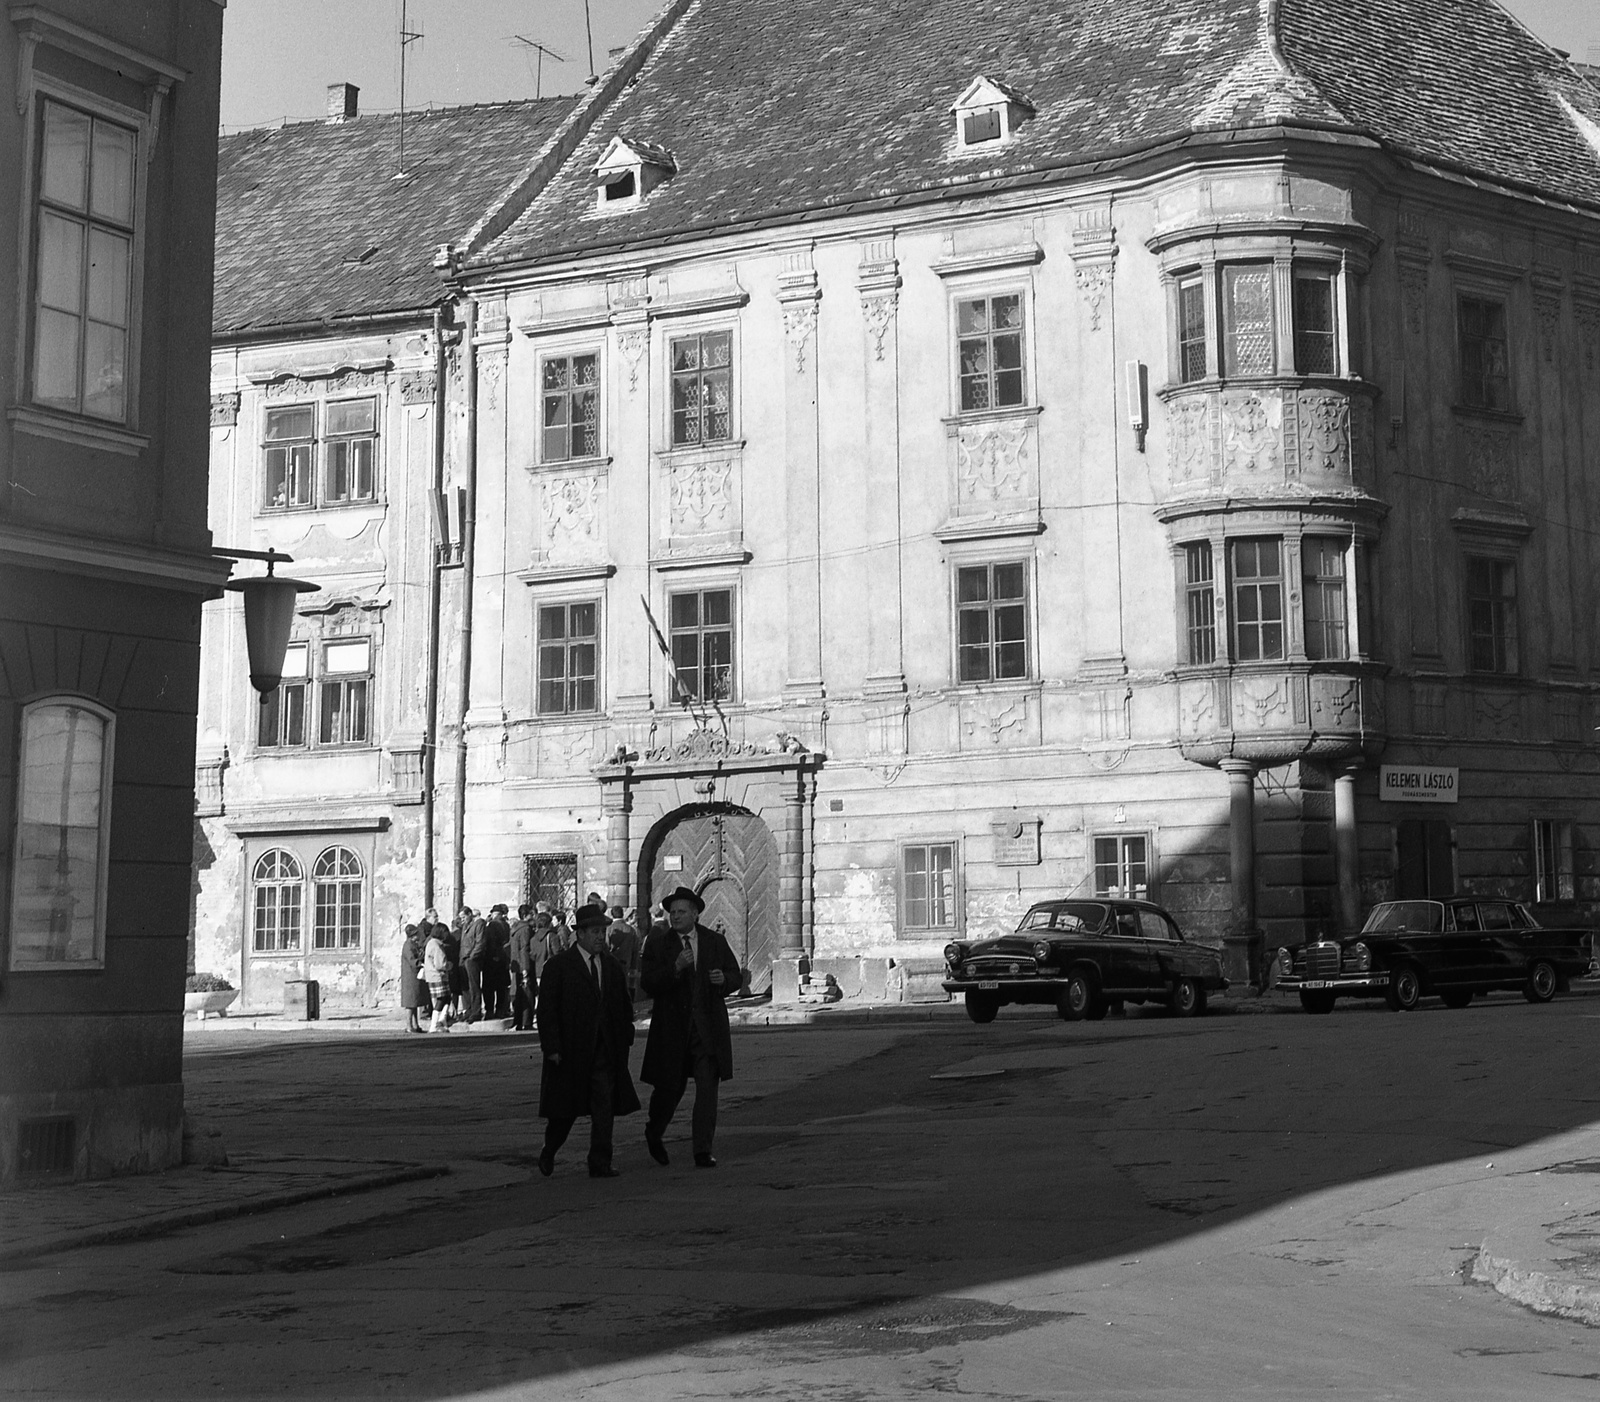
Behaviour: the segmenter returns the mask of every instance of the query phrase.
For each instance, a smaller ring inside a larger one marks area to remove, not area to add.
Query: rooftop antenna
[[[404,139],[405,135],[407,49],[409,45],[424,38],[421,31],[412,31],[408,29],[407,0],[401,0],[401,14],[399,36],[400,60],[399,163],[395,179],[406,176],[405,147]]]
[[[588,82],[592,85],[597,79],[594,61],[594,54],[590,8],[590,0],[584,0],[589,72]]]
[[[542,96],[542,59],[547,55],[557,62],[566,63],[565,58],[541,43],[520,35],[513,35],[511,41],[536,52],[536,100]]]

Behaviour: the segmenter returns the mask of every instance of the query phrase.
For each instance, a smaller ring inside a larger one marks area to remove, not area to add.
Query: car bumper
[[[1282,975],[1272,987],[1288,991],[1327,991],[1353,993],[1377,991],[1388,988],[1390,977],[1387,971],[1372,971],[1367,973],[1344,975],[1334,977],[1309,979],[1296,975]]]
[[[1040,1001],[1054,1001],[1067,986],[1066,978],[1043,977],[984,979],[946,979],[941,986],[949,993],[992,992],[1014,997],[1025,994]]]

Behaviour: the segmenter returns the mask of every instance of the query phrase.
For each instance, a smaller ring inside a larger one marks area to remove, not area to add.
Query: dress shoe
[[[540,1153],[538,1160],[538,1168],[541,1175],[549,1178],[553,1173],[555,1161],[553,1152],[545,1150]]]
[[[664,1166],[669,1164],[670,1160],[668,1152],[665,1147],[660,1134],[647,1128],[645,1132],[645,1138],[648,1151],[652,1159],[657,1163]]]
[[[717,1161],[711,1153],[696,1153],[694,1156],[695,1167],[708,1169],[717,1167]]]
[[[615,1178],[620,1176],[620,1171],[610,1165],[600,1166],[591,1165],[588,1170],[589,1176],[593,1178]]]

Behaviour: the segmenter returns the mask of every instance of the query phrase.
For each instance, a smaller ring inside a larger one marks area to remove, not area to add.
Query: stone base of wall
[[[36,1181],[20,1158],[24,1126],[39,1121],[72,1123],[71,1169],[38,1182],[103,1178],[124,1174],[151,1172],[177,1166],[182,1162],[184,1118],[182,1083],[0,1095],[0,1186],[15,1187]]]
[[[859,956],[814,957],[809,963],[813,981],[832,976],[846,1002],[885,1003],[923,1003],[948,1001],[949,996],[941,986],[946,971],[942,957],[910,958]]]

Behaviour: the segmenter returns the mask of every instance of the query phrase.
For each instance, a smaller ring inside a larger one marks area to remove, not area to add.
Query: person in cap
[[[485,1017],[495,1019],[510,1018],[510,951],[511,933],[508,906],[502,902],[491,906],[489,918],[485,925],[481,975]]]
[[[664,899],[668,927],[652,931],[642,951],[640,984],[654,1001],[640,1079],[653,1086],[645,1134],[650,1157],[663,1166],[670,1160],[662,1139],[691,1077],[696,1087],[691,1120],[695,1166],[715,1168],[713,1151],[719,1083],[733,1074],[731,1033],[724,999],[741,989],[744,974],[723,935],[698,923],[706,904],[696,892],[681,886]]]
[[[605,949],[607,918],[604,907],[585,905],[576,914],[576,944],[551,958],[539,982],[536,1018],[543,1057],[539,1113],[546,1121],[545,1141],[537,1164],[542,1175],[552,1175],[556,1156],[578,1117],[588,1115],[591,1122],[588,1168],[590,1177],[607,1178],[618,1176],[613,1163],[613,1119],[640,1109],[640,1102],[628,1069],[628,1052],[635,1035],[624,971]]]

